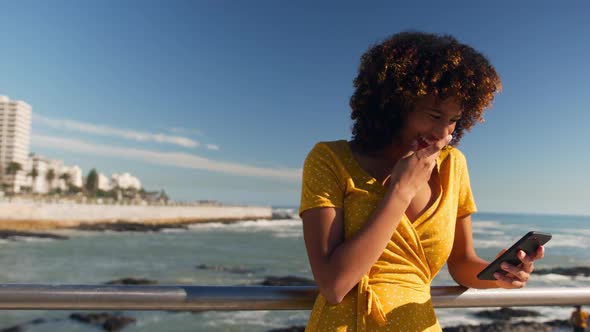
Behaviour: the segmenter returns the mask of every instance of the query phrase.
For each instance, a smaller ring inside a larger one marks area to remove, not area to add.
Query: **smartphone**
[[[529,255],[534,254],[539,246],[545,244],[552,238],[552,234],[533,231],[526,234],[509,248],[509,249],[492,262],[477,275],[477,278],[481,280],[496,280],[493,273],[498,272],[505,274],[507,272],[501,269],[500,265],[504,262],[517,266],[521,263],[517,256],[518,251],[522,250]]]

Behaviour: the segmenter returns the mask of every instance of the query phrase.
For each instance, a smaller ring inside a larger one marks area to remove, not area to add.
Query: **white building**
[[[110,181],[108,177],[101,173],[98,173],[98,179],[97,188],[100,190],[105,191],[109,191],[111,188]]]
[[[117,187],[123,189],[133,188],[138,190],[142,188],[142,184],[138,178],[133,176],[128,173],[121,173],[123,174],[113,173],[111,180],[111,184],[113,188]]]
[[[59,188],[63,191],[68,190],[70,186],[81,188],[83,184],[82,175],[82,170],[77,166],[68,167],[64,165],[63,161],[47,159],[37,155],[30,155],[24,168],[26,176],[26,186],[30,188],[32,192],[45,194]]]
[[[82,171],[80,167],[76,165],[70,167],[66,166],[62,167],[61,174],[68,174],[69,180],[68,179],[69,185],[79,188],[83,188],[83,176]],[[64,185],[67,189],[68,182],[67,184],[64,180]]]
[[[49,164],[48,160],[36,155],[31,155],[28,159],[25,169],[28,177],[27,176],[28,181],[26,186],[30,187],[32,192],[39,193],[49,193],[49,185],[46,179],[49,168]]]
[[[48,169],[45,175],[45,181],[47,181],[48,185],[50,191],[56,189],[60,186],[60,182],[61,170],[64,166],[62,160],[56,160],[48,159]]]
[[[31,127],[31,115],[32,109],[30,105],[23,101],[11,100],[6,96],[0,96],[0,179],[5,189],[11,192],[20,192],[20,187],[27,185],[26,173],[25,168],[29,151]],[[13,163],[18,163],[21,169],[13,174],[6,174],[15,168],[8,165],[16,165]]]

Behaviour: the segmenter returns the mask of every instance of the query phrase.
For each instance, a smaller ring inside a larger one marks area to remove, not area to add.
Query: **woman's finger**
[[[452,139],[452,135],[448,135],[448,136],[444,138],[429,146],[417,151],[415,154],[418,159],[422,159],[427,158],[431,156],[433,156],[441,151]]]
[[[539,260],[544,258],[544,255],[545,251],[544,246],[539,246],[537,249],[533,258],[533,260]]]
[[[524,265],[521,267],[517,267],[507,263],[502,263],[501,266],[502,270],[506,271],[507,272],[513,276],[513,278],[517,279],[523,282],[527,282],[530,276],[530,272],[528,267]],[[507,275],[506,275],[506,277],[511,277]]]
[[[506,288],[521,288],[525,286],[526,285],[526,281],[522,281],[518,279],[509,278],[509,277],[501,273],[497,272],[493,274],[496,279],[497,279],[497,283],[499,287]]]
[[[531,258],[533,257],[527,255],[524,251],[520,250],[517,254],[517,256],[521,262],[522,262],[521,267],[524,271],[530,274],[534,269],[534,258]]]

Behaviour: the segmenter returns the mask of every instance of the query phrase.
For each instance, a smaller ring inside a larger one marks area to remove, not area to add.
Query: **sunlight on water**
[[[99,284],[124,277],[145,278],[165,284],[220,285],[252,285],[260,282],[268,276],[296,276],[312,278],[303,242],[301,220],[256,220],[231,223],[211,223],[190,225],[187,229],[169,229],[159,233],[132,233],[60,231],[60,235],[68,236],[69,240],[50,240],[31,238],[21,238],[0,241],[0,277],[3,283],[46,283]],[[537,268],[584,266],[589,260],[587,237],[590,233],[590,229],[578,228],[590,220],[577,218],[537,216],[483,214],[474,216],[473,226],[474,242],[479,255],[488,259],[493,258],[500,249],[506,247],[530,230],[551,232],[555,236],[547,246],[547,258],[537,264]],[[125,331],[265,331],[276,328],[305,324],[310,311],[229,311],[225,312],[180,313],[162,312],[132,312],[126,313],[137,319],[137,323],[126,328]],[[56,320],[28,326],[28,331],[90,331],[94,328],[68,320],[69,312],[51,311],[5,311],[0,318],[0,329],[39,318],[51,318]],[[530,287],[558,286],[573,287],[577,286],[590,287],[590,277],[571,277],[557,274],[535,275]],[[443,326],[469,323],[478,324],[486,321],[469,314],[481,310],[477,308],[436,310]],[[538,321],[567,318],[570,308],[541,308],[532,308],[543,315]],[[445,267],[434,280],[433,285],[454,285]]]

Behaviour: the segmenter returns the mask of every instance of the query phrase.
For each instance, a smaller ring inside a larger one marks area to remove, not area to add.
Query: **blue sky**
[[[520,3],[505,1],[474,5],[469,2],[422,1],[397,6],[393,1],[367,2],[207,1],[0,1],[3,17],[0,21],[0,94],[31,103],[34,114],[31,150],[41,155],[81,166],[86,174],[93,166],[105,174],[128,171],[138,176],[149,190],[165,189],[175,200],[214,199],[229,203],[297,205],[299,200],[300,170],[305,155],[316,141],[350,138],[349,99],[360,56],[371,45],[393,33],[408,29],[451,34],[481,51],[492,61],[503,79],[503,90],[486,116],[486,122],[467,134],[459,147],[467,155],[475,198],[481,211],[590,215],[589,139],[590,35],[590,5],[585,1],[571,1],[566,5],[553,5],[547,1]]]

